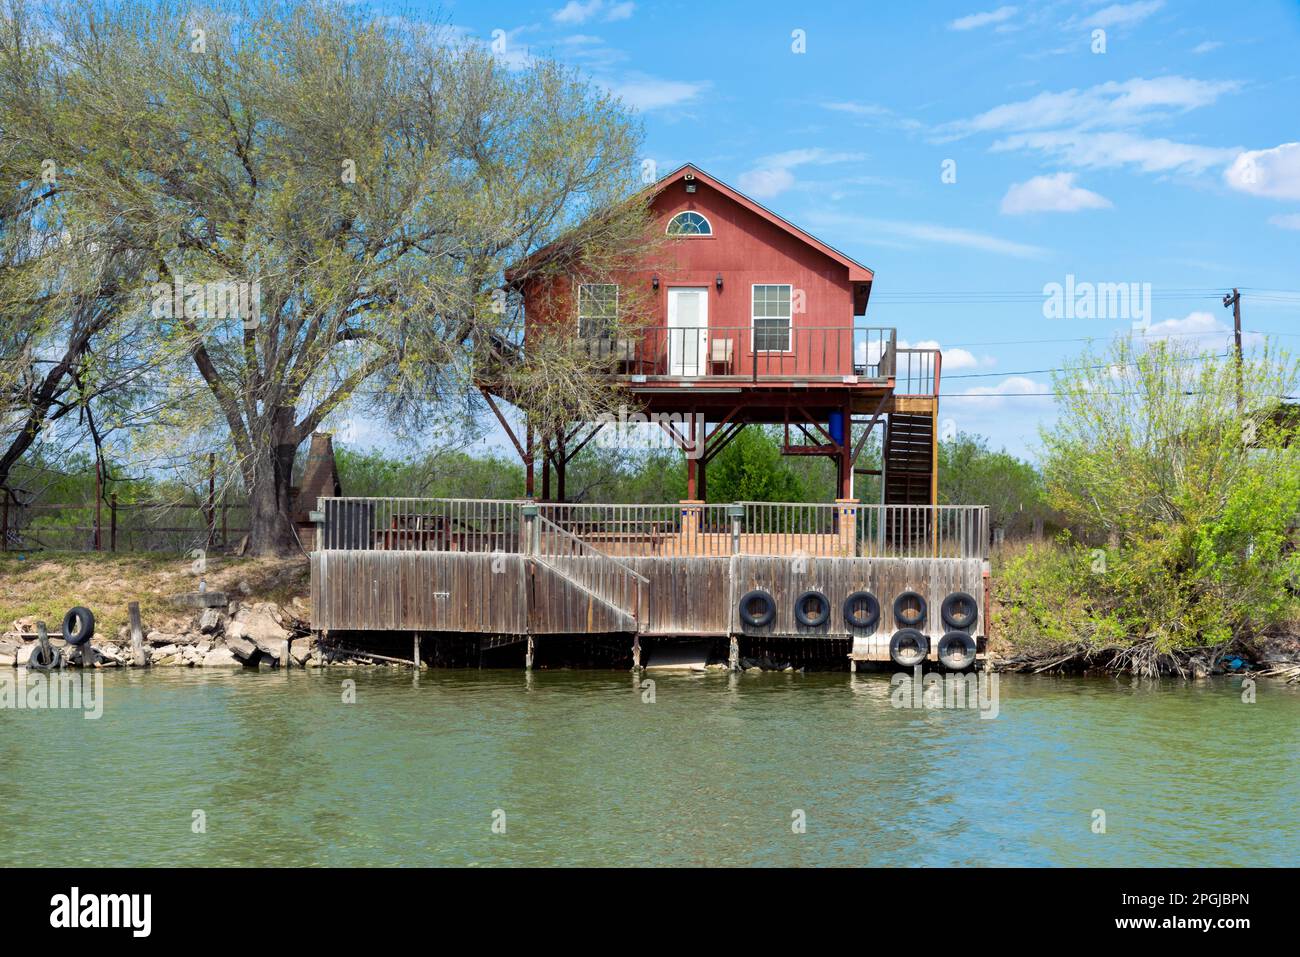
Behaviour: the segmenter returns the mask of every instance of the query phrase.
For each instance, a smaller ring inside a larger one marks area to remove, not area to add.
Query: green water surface
[[[103,718],[86,721],[78,711],[0,710],[0,865],[1208,865],[1295,865],[1300,862],[1300,688],[1261,680],[1254,703],[1244,703],[1238,678],[1197,682],[1000,676],[998,717],[987,721],[974,710],[911,710],[892,707],[888,674],[655,675],[652,696],[629,673],[581,672],[332,670],[326,673],[162,670],[105,673]],[[348,679],[355,681],[355,703],[343,703]],[[1096,810],[1105,813],[1105,833],[1095,833]],[[207,828],[195,834],[196,810]]]

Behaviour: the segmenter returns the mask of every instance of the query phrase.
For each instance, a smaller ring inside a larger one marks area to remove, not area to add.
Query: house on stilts
[[[482,648],[513,648],[525,664],[554,636],[600,636],[622,642],[635,667],[671,641],[706,641],[732,661],[765,653],[785,661],[890,662],[904,667],[928,660],[952,669],[970,668],[983,654],[987,634],[989,514],[983,505],[938,505],[937,428],[942,356],[938,349],[900,348],[895,329],[866,322],[874,272],[696,167],[686,164],[646,190],[653,228],[669,262],[588,283],[581,275],[519,281],[526,319],[523,350],[533,329],[568,330],[634,406],[659,424],[685,456],[687,499],[658,505],[567,503],[566,468],[608,422],[576,422],[545,437],[529,422],[512,422],[509,389],[485,373],[479,387],[526,465],[526,498],[511,501],[319,498],[312,566],[312,626],[324,634],[394,633],[479,636]],[[828,458],[836,474],[836,500],[822,503],[708,502],[708,466],[744,428],[753,425],[779,428],[783,454]],[[619,304],[633,293],[648,306],[633,324],[620,321]],[[855,498],[855,477],[871,476],[878,502]],[[873,434],[881,453],[875,468],[859,462]]]

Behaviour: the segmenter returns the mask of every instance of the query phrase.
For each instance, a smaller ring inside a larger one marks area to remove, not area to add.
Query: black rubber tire
[[[964,592],[958,592],[948,595],[944,600],[941,607],[941,614],[944,624],[951,629],[965,629],[974,625],[978,618],[979,607],[974,597]],[[968,615],[962,616],[954,613],[954,607],[964,603],[968,604],[971,610]]]
[[[768,592],[758,589],[746,593],[740,600],[738,609],[741,620],[747,627],[756,628],[765,627],[773,622],[776,612],[775,600]],[[753,616],[748,609],[749,603],[760,599],[765,605],[765,610],[760,616]]]
[[[95,628],[95,620],[93,614],[88,608],[77,606],[69,610],[63,619],[62,632],[65,641],[70,645],[76,646],[89,641],[94,636]]]
[[[49,670],[60,666],[61,660],[61,652],[59,648],[49,647],[50,657],[48,661],[41,656],[41,647],[39,643],[33,647],[32,652],[27,664],[28,669]]]
[[[901,626],[905,629],[911,629],[925,622],[928,611],[928,606],[924,597],[915,591],[908,590],[899,594],[895,599],[893,605],[893,615],[895,624]],[[919,610],[910,615],[905,615],[904,602],[908,599],[914,599],[919,606]]]
[[[845,600],[843,607],[843,614],[846,624],[852,629],[870,629],[878,622],[880,615],[880,606],[878,600],[871,592],[863,590],[851,593]],[[867,605],[867,610],[865,618],[856,617],[855,607],[860,601],[865,601]]]
[[[942,665],[949,671],[962,671],[968,669],[974,664],[977,647],[974,639],[964,632],[956,631],[949,631],[941,638],[938,644],[938,656]],[[960,658],[953,653],[960,652]]]
[[[825,594],[816,590],[809,590],[801,594],[796,601],[794,607],[794,615],[799,624],[806,627],[819,627],[825,624],[829,618],[831,609],[830,601]],[[816,599],[819,603],[819,611],[810,617],[804,610],[805,602],[811,599]]]
[[[900,667],[910,668],[920,664],[927,658],[930,650],[928,637],[917,629],[911,628],[903,628],[896,632],[890,640],[889,651],[891,660]],[[904,642],[915,642],[915,650],[905,651],[903,647]]]

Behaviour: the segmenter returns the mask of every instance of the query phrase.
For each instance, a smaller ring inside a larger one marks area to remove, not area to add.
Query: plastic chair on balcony
[[[710,358],[711,372],[721,367],[721,374],[730,374],[733,369],[733,360],[734,352],[732,339],[712,339],[710,349]]]

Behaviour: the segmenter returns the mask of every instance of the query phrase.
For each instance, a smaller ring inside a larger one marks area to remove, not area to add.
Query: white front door
[[[669,288],[668,293],[668,375],[673,376],[700,376],[706,374],[708,324],[707,287],[693,288]]]

